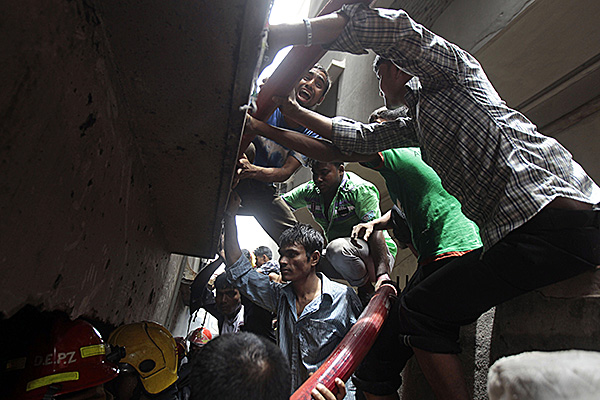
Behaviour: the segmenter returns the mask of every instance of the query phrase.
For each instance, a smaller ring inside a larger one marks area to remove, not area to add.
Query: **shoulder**
[[[322,290],[323,294],[327,294],[331,296],[334,300],[343,298],[348,296],[352,296],[352,294],[357,295],[351,287],[331,280],[321,273],[320,275],[322,280],[323,288]]]
[[[342,187],[342,191],[352,194],[356,196],[361,197],[361,195],[369,194],[369,195],[373,194],[378,195],[378,191],[376,187],[372,182],[365,180],[359,176],[351,172],[346,172],[347,179]]]

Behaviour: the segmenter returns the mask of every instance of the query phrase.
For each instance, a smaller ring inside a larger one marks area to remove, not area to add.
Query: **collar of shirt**
[[[240,304],[239,311],[235,315],[235,316],[231,318],[225,317],[221,331],[221,333],[235,333],[240,331],[240,327],[244,325],[244,306]]]
[[[295,317],[295,322],[318,310],[323,302],[328,302],[330,305],[333,301],[333,288],[332,283],[326,276],[321,273],[317,273],[317,275],[321,280],[321,295],[312,300],[304,309],[299,317],[297,316],[296,307],[296,295],[293,291],[293,287],[291,283],[286,285],[282,291],[290,309],[295,311],[291,314]]]

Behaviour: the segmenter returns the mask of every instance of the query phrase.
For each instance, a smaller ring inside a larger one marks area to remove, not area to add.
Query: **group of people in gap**
[[[348,382],[337,381],[336,395],[321,385],[311,394],[318,399],[354,398],[397,399],[402,370],[413,354],[438,399],[466,399],[470,397],[458,359],[460,327],[473,322],[491,307],[532,290],[596,269],[600,262],[600,189],[560,143],[539,133],[527,117],[508,107],[495,91],[475,57],[414,21],[402,10],[373,9],[361,4],[347,5],[335,13],[293,24],[270,26],[268,40],[271,52],[288,45],[320,45],[330,50],[361,54],[371,48],[377,55],[373,66],[386,107],[374,111],[367,123],[340,117],[328,118],[311,110],[324,99],[331,83],[326,70],[317,64],[304,74],[289,97],[274,98],[279,107],[265,123],[247,115],[245,133],[257,136],[239,164],[237,178],[224,216],[224,273],[216,278],[214,306],[204,305],[219,321],[220,336],[211,340],[208,333],[195,332],[190,339],[191,351],[176,353],[176,342],[165,328],[148,321],[122,326],[111,334],[106,345],[87,321],[50,317],[43,351],[28,353],[22,362],[12,360],[16,398],[93,398],[61,396],[84,389],[120,399],[155,398],[157,393],[195,399],[286,399],[322,364],[354,324],[375,290],[389,281],[398,247],[386,231],[392,230],[399,246],[409,247],[418,259],[418,269],[393,302],[389,315],[369,353]],[[253,215],[279,245],[279,270],[262,254],[257,268],[239,247],[235,215]],[[344,162],[357,162],[382,174],[395,206],[382,215],[376,186],[345,169]],[[311,168],[314,179],[279,197],[271,183],[285,181],[303,165]],[[296,221],[293,211],[306,206],[324,233]],[[70,372],[46,376],[41,372],[54,363],[77,367],[78,379]],[[68,335],[89,330],[84,339]],[[169,354],[161,345],[168,342]]]

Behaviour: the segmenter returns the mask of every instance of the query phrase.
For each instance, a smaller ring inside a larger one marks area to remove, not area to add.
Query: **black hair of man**
[[[342,165],[346,165],[345,164],[344,162],[332,161],[334,162],[327,162],[321,161],[314,159],[309,159],[308,162],[308,167],[310,168],[314,168],[318,163],[325,164],[329,164],[333,165],[337,168],[338,168]]]
[[[292,227],[285,230],[281,235],[279,239],[279,244],[280,248],[291,245],[297,244],[303,246],[309,259],[316,250],[322,254],[322,252],[324,245],[324,239],[320,232],[310,225],[301,223],[298,223]]]
[[[235,287],[227,281],[226,274],[222,273],[216,277],[214,282],[214,286],[217,290],[221,290],[230,288],[234,288],[235,290]]]
[[[316,69],[323,72],[326,78],[326,86],[323,95],[324,98],[331,86],[331,82],[329,74],[326,68],[322,66],[323,65],[317,63],[310,69]]]
[[[264,256],[262,255],[266,255],[269,260],[271,260],[273,255],[272,256],[272,252],[270,248],[266,246],[260,246],[254,250],[254,256],[258,258]]]
[[[372,112],[369,118],[368,122],[373,123],[377,121],[377,119],[382,119],[388,121],[393,121],[399,118],[406,118],[408,113],[408,109],[406,106],[402,106],[395,109],[391,109],[391,110],[384,106],[382,106]]]
[[[287,361],[278,346],[271,342],[252,333],[241,332],[233,334],[224,334],[208,342],[203,348],[202,355],[194,361],[190,378],[192,385],[192,400],[243,400],[247,399],[262,400],[288,400],[291,392],[291,372]]]

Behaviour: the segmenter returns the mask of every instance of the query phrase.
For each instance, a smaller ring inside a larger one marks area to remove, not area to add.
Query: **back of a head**
[[[283,400],[289,398],[291,391],[291,374],[287,361],[279,348],[273,343],[252,333],[241,332],[233,334],[224,334],[206,344],[200,357],[194,361],[191,374],[192,390],[192,400],[240,400],[244,399],[261,400]]]
[[[215,289],[220,290],[231,288],[235,288],[227,279],[226,273],[221,273],[215,278],[214,285]]]
[[[266,246],[259,246],[259,247],[255,249],[253,253],[254,253],[255,257],[258,258],[264,255],[266,255],[269,260],[273,259],[272,258],[272,252],[270,248]]]
[[[387,121],[391,121],[395,120],[399,118],[406,118],[408,115],[408,109],[405,105],[394,109],[389,109],[384,106],[379,108],[372,112],[369,118],[368,122],[371,123],[377,122],[378,118]]]
[[[282,248],[288,245],[298,244],[303,246],[306,251],[308,258],[316,251],[322,252],[324,245],[324,239],[320,232],[318,231],[310,225],[301,223],[298,223],[292,227],[285,230],[281,235],[279,239],[279,246]]]

